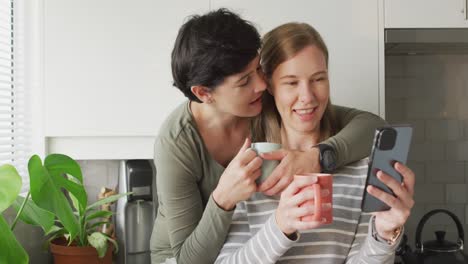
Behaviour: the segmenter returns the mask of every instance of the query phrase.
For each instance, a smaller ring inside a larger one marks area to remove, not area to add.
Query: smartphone
[[[372,185],[386,192],[395,196],[391,189],[384,184],[377,178],[376,173],[381,170],[395,179],[399,182],[402,182],[402,177],[394,168],[394,164],[398,162],[406,164],[411,142],[412,134],[412,127],[409,125],[392,125],[377,129],[375,135],[369,162],[366,185]],[[368,212],[385,211],[391,209],[388,205],[371,195],[365,189],[362,204],[362,212]]]

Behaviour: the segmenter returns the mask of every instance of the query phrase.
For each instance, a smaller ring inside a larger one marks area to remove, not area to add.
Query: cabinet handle
[[[468,0],[465,0],[465,20],[468,20],[468,9],[467,11],[468,7]]]

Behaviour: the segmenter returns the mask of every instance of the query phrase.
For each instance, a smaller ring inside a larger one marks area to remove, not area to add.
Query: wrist
[[[283,226],[281,221],[278,220],[280,219],[278,214],[280,213],[276,209],[275,216],[276,223],[281,232],[289,238],[292,234],[295,234],[295,230],[290,230],[290,229]]]
[[[395,229],[388,231],[377,231],[377,235],[381,238],[388,241],[389,239],[390,241],[393,237],[393,236]]]
[[[226,211],[229,211],[233,209],[235,205],[235,204],[232,203],[221,194],[224,193],[218,190],[220,189],[216,188],[213,192],[212,194],[214,202],[222,209]]]
[[[389,230],[385,230],[376,225],[375,220],[375,216],[372,221],[373,229],[374,229],[373,233],[374,238],[375,238],[379,241],[384,241],[386,242],[390,245],[394,245],[400,236],[402,232],[403,227],[402,226]]]
[[[321,172],[323,168],[322,167],[320,161],[320,151],[317,145],[311,148],[311,149],[307,151],[309,154],[312,160],[315,164],[317,164],[318,171],[316,172]]]

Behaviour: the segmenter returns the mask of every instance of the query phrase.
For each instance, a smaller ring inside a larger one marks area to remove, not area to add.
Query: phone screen
[[[394,168],[395,161],[406,164],[412,136],[412,127],[408,125],[394,125],[381,128],[376,130],[375,136],[369,163],[366,185],[372,185],[390,194],[394,195],[392,191],[376,177],[376,173],[381,170],[395,179],[400,182],[402,182],[402,177]],[[368,193],[364,189],[364,196],[362,206],[362,211],[367,212],[384,211],[391,208],[383,202]]]

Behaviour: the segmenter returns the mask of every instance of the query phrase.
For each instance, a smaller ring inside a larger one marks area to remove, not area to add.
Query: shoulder
[[[180,157],[183,156],[188,156],[193,157],[201,151],[203,142],[198,133],[193,117],[190,112],[189,107],[189,102],[186,101],[173,110],[163,123],[157,136],[155,142],[155,155],[157,155],[173,153]]]
[[[355,110],[354,108],[347,107],[339,105],[333,104],[330,105],[330,106],[333,112],[334,111],[336,113],[346,113],[350,111]]]
[[[194,124],[195,124],[193,117],[190,112],[189,107],[189,101],[185,101],[185,102],[176,107],[167,117],[161,126],[158,134],[158,138],[173,139],[177,139],[180,135],[182,133],[188,129],[195,128]]]
[[[344,106],[336,105],[331,105],[331,109],[338,121],[340,121],[358,118],[364,120],[366,120],[370,122],[378,122],[379,125],[384,125],[386,121],[379,116],[375,114],[368,111],[358,109]]]
[[[186,143],[190,142],[195,143],[200,143],[200,139],[195,123],[195,121],[189,109],[189,101],[185,101],[185,102],[181,104],[175,109],[171,113],[165,120],[161,126],[156,141],[163,142],[171,142],[177,145]]]

